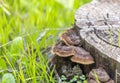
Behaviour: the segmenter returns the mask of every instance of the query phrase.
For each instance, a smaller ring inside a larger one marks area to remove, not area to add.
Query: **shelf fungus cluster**
[[[116,83],[111,79],[110,78],[110,77],[106,71],[101,67],[100,67],[96,69],[92,69],[89,73],[88,78],[89,76],[88,80],[88,83]]]
[[[55,65],[57,62],[57,65],[62,66],[57,69],[61,68],[62,68],[62,67],[65,63],[63,62],[67,59],[63,59],[64,58],[68,58],[71,63],[76,63],[82,65],[83,65],[83,71],[84,71],[88,70],[87,71],[88,72],[83,72],[87,75],[88,73],[88,80],[87,78],[88,83],[114,83],[114,82],[110,77],[106,71],[101,67],[96,69],[89,68],[88,67],[88,66],[90,67],[91,65],[90,64],[96,63],[94,61],[94,60],[93,56],[89,53],[91,52],[86,51],[82,46],[82,43],[79,36],[76,31],[72,28],[73,29],[70,29],[63,33],[59,35],[60,39],[57,43],[53,45],[52,49],[51,51],[53,55],[54,53],[54,58],[52,60],[54,64],[55,61]],[[60,62],[60,56],[61,58],[62,56],[62,60]],[[62,65],[60,64],[63,63]],[[86,69],[88,68],[88,69],[89,70]],[[58,59],[55,59],[56,58]]]
[[[85,65],[93,64],[94,63],[94,59],[93,58],[90,54],[90,53],[86,51],[86,50],[81,47],[80,48],[81,42],[79,36],[77,34],[74,29],[70,29],[68,30],[64,33],[60,35],[60,41],[52,47],[52,53],[55,55],[62,57],[72,57],[69,59],[73,62]]]

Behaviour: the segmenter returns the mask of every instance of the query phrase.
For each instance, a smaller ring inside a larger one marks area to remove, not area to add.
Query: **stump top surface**
[[[83,40],[88,43],[96,49],[101,53],[104,54],[103,57],[107,57],[111,58],[120,63],[120,6],[120,0],[93,0],[93,1],[83,6],[78,9],[75,15],[75,27],[76,25],[79,31],[80,29],[80,35],[82,39]],[[107,56],[104,56],[105,55]]]
[[[106,23],[113,25],[120,25],[120,9],[119,4],[120,6],[120,0],[93,0],[93,1],[83,6],[78,9],[75,15],[75,21],[76,19],[75,25],[80,28],[84,28],[85,26],[85,28],[91,26],[102,26],[108,24]]]

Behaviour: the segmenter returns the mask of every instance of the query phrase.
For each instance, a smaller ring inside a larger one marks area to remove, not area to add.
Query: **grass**
[[[49,74],[46,70],[48,69],[48,62],[47,55],[42,55],[41,50],[42,49],[50,46],[54,43],[56,42],[58,33],[62,32],[67,27],[71,27],[74,23],[74,15],[77,8],[81,5],[90,1],[91,0],[69,0],[68,4],[62,3],[58,0],[7,0],[0,0],[0,19],[1,17],[0,24],[0,82],[5,83],[33,83],[54,83],[55,81],[52,75],[53,72],[51,70]],[[65,6],[69,4],[69,6],[70,7]],[[13,76],[11,79],[11,75]]]
[[[98,76],[95,70],[94,71],[94,75],[97,82],[98,83],[100,83]]]

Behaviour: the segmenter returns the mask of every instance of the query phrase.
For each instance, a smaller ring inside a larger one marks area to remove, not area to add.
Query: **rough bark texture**
[[[81,41],[82,39],[83,46],[87,51],[91,52],[91,56],[92,54],[95,59],[96,65],[96,67],[101,66],[103,66],[107,71],[111,77],[112,78],[117,81],[116,82],[116,83],[120,83],[120,47],[120,9],[119,4],[120,6],[120,0],[93,0],[92,2],[81,7],[80,7],[76,13],[75,18],[75,26],[76,30],[80,35]]]

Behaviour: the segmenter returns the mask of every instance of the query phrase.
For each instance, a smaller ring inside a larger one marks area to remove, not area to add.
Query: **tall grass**
[[[13,79],[10,76],[6,77],[5,75],[10,73],[14,78],[16,83],[54,83],[55,81],[53,77],[52,79],[52,70],[49,74],[46,70],[48,69],[48,59],[45,57],[48,55],[42,55],[41,50],[42,49],[52,45],[56,40],[57,38],[58,33],[62,31],[62,29],[65,29],[65,27],[69,27],[73,25],[74,23],[74,14],[77,8],[81,5],[91,0],[72,0],[72,6],[68,8],[68,7],[65,6],[68,4],[61,3],[56,0],[4,0],[0,0],[0,82],[6,83]],[[41,34],[42,35],[43,33],[43,35],[38,42],[37,40]],[[6,81],[5,77],[6,78],[8,79]],[[14,81],[10,82],[13,83]]]

